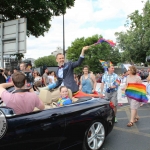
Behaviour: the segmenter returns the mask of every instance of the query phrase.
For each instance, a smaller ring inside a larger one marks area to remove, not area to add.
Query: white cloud
[[[75,2],[75,6],[70,9],[68,9],[65,15],[65,47],[67,50],[67,47],[71,45],[71,41],[72,42],[77,38],[83,37],[87,37],[91,36],[95,34],[100,34],[104,37],[115,41],[115,38],[114,33],[116,32],[125,31],[124,24],[128,15],[137,9],[140,10],[142,9],[144,4],[139,0],[125,1],[127,0],[76,0]],[[51,54],[58,46],[63,47],[63,18],[64,17],[60,16],[58,17],[54,17],[51,22],[51,27],[48,33],[47,34],[46,32],[44,37],[40,36],[39,38],[31,37],[27,39],[27,52],[25,55],[26,58],[35,58],[46,56]],[[124,19],[124,21],[121,26],[117,26],[112,28],[110,22],[110,26],[106,29],[105,30],[95,26],[96,23],[100,23],[104,21],[109,21],[109,20],[113,21],[113,19]],[[147,0],[143,0],[144,2]],[[89,26],[90,23],[90,28]]]

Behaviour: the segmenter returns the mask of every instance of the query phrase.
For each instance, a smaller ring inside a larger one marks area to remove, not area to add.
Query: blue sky
[[[75,2],[75,6],[70,9],[68,9],[65,15],[65,48],[67,49],[76,38],[87,37],[94,36],[92,35],[98,34],[102,35],[105,39],[109,39],[114,41],[115,43],[116,39],[116,38],[114,34],[116,32],[126,31],[126,27],[125,29],[124,25],[126,22],[127,16],[136,10],[137,10],[141,11],[144,5],[144,3],[140,2],[143,0],[87,0],[76,0]],[[25,58],[33,58],[37,59],[37,58],[50,55],[57,47],[63,47],[63,26],[62,22],[64,17],[60,16],[58,17],[53,17],[52,21],[51,22],[51,27],[49,31],[50,32],[45,33],[45,37],[41,36],[38,38],[31,36],[27,39],[27,53],[25,54]],[[146,2],[146,0],[142,1]]]

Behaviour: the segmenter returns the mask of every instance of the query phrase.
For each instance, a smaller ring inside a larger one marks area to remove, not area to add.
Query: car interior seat
[[[46,90],[41,90],[39,96],[40,100],[42,100],[42,101],[45,105],[45,109],[53,108],[53,102],[56,104],[60,96],[60,93],[58,89],[52,91]],[[72,92],[69,88],[68,90],[69,94],[69,98],[72,99]],[[35,111],[39,109],[35,108],[34,111]]]

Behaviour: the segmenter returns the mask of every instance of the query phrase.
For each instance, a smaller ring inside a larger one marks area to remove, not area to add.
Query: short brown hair
[[[62,53],[58,53],[56,56],[57,59],[58,55],[64,55]]]
[[[86,68],[89,70],[90,70],[90,67],[88,65],[84,65],[83,68],[83,69]]]
[[[136,67],[134,66],[129,66],[130,72],[131,70],[132,75],[136,75],[137,71]]]
[[[15,72],[12,77],[12,80],[14,84],[17,88],[22,88],[25,84],[25,78],[26,80],[25,75],[25,74],[21,72]]]

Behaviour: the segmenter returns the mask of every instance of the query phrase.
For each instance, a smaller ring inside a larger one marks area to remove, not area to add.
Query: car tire
[[[103,121],[99,120],[95,121],[94,121],[87,130],[86,130],[84,139],[83,143],[83,147],[82,150],[100,150],[100,149],[102,146],[105,140],[105,129]]]

